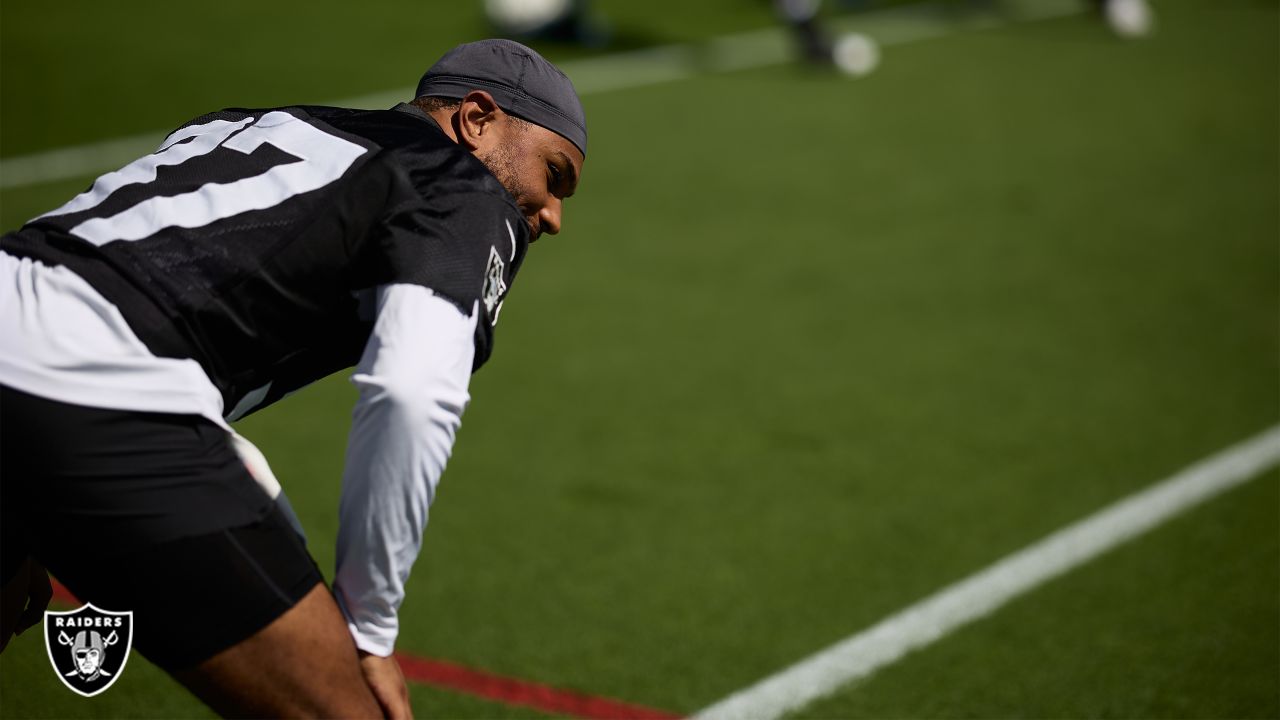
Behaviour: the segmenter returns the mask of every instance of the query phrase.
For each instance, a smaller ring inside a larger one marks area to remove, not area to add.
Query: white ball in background
[[[516,34],[522,34],[538,30],[566,16],[571,10],[572,0],[485,0],[485,10],[491,22],[504,31]]]
[[[836,68],[845,73],[852,76],[864,76],[875,70],[879,63],[880,57],[880,52],[878,44],[868,36],[858,33],[848,33],[839,37],[834,44],[832,60]]]
[[[1142,37],[1150,34],[1153,28],[1154,20],[1152,12],[1146,0],[1110,0],[1106,3],[1105,11],[1108,24],[1117,35],[1131,38]]]

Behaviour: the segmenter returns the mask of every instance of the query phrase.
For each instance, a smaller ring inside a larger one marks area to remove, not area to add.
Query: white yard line
[[[1280,426],[1275,426],[1259,435],[1212,456],[1147,489],[1130,496],[1015,553],[860,632],[710,706],[693,716],[699,720],[772,720],[795,711],[853,681],[868,676],[917,649],[925,647],[969,623],[986,616],[1012,600],[1201,503],[1243,483],[1280,463]]]
[[[707,74],[758,68],[790,62],[796,56],[786,29],[777,27],[715,38],[703,44],[672,45],[560,63],[582,96],[665,83]],[[1003,13],[959,14],[941,4],[909,5],[842,18],[834,25],[838,31],[858,31],[875,39],[883,48],[967,31],[1081,13],[1086,0],[1023,0],[1011,3]],[[0,160],[0,190],[87,177],[119,167],[156,149],[167,131],[157,131]],[[326,103],[346,107],[388,107],[411,96],[413,88],[405,88]]]

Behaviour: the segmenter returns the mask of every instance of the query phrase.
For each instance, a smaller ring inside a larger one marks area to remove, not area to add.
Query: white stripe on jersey
[[[15,389],[56,401],[91,407],[201,415],[224,427],[221,395],[196,360],[155,357],[133,332],[117,308],[78,275],[64,267],[52,267],[30,259],[0,253],[0,382]]]
[[[158,167],[175,166],[223,148],[249,155],[265,143],[301,160],[274,166],[261,174],[225,183],[207,183],[192,191],[172,196],[156,195],[108,217],[87,218],[68,231],[99,246],[115,241],[138,241],[170,227],[197,228],[250,211],[273,207],[292,197],[316,190],[340,178],[367,148],[328,133],[288,113],[274,110],[255,120],[251,117],[234,123],[220,120],[202,125],[189,142],[170,144],[160,151],[137,160],[118,171],[102,176],[90,190],[40,218],[54,217],[89,210],[107,200],[115,190],[130,184],[147,184],[156,180]],[[187,127],[173,137],[192,130]]]
[[[232,134],[252,122],[252,116],[236,122],[217,120],[205,124],[188,126],[176,132],[167,139],[162,149],[152,154],[144,156],[116,171],[105,174],[98,178],[90,189],[80,194],[60,207],[36,218],[38,219],[75,213],[97,206],[118,189],[131,184],[146,184],[156,180],[158,168],[178,165],[190,159],[210,152]],[[195,138],[189,142],[177,144],[188,138]]]

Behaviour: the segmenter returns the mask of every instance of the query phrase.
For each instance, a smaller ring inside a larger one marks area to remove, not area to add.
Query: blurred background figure
[[[804,58],[818,65],[832,66],[848,74],[861,75],[870,72],[878,64],[879,54],[877,45],[868,37],[856,33],[846,34],[833,33],[819,18],[821,0],[773,0],[774,9],[778,17],[792,28]],[[1149,35],[1154,28],[1154,15],[1147,0],[1088,0],[1094,4],[1113,32],[1121,38],[1138,38]],[[867,0],[840,0],[837,4],[842,12],[865,10],[884,3],[874,3]],[[987,6],[991,4],[989,0],[966,0],[966,4]]]
[[[1154,25],[1154,17],[1147,0],[1094,0],[1100,7],[1109,26],[1116,34],[1122,37],[1142,37],[1150,34]]]
[[[817,16],[821,0],[774,0],[775,10],[781,19],[793,28],[795,32],[803,53],[809,61],[820,64],[831,63],[833,46],[829,33],[819,24]]]
[[[587,0],[485,0],[484,5],[487,18],[498,33],[509,38],[527,40],[548,40],[579,44],[591,48],[605,48],[610,42],[610,33],[607,26],[597,17],[590,13]]]
[[[813,64],[832,67],[847,74],[857,76],[868,74],[879,64],[879,47],[870,37],[857,33],[835,34],[819,21],[820,0],[774,0],[775,13],[793,29],[804,58]]]
[[[599,14],[591,11],[589,0],[484,0],[483,5],[486,18],[496,33],[505,37],[527,41],[547,41],[579,45],[591,49],[608,48],[614,38],[609,25]],[[869,36],[857,32],[840,33],[821,18],[822,0],[771,0],[776,17],[789,27],[797,45],[800,56],[814,66],[830,68],[852,76],[866,75],[876,69],[880,60],[880,46]],[[1080,0],[1085,4],[1091,4],[1116,35],[1126,38],[1139,38],[1150,34],[1154,26],[1154,16],[1148,0]],[[892,4],[881,0],[836,0],[836,13],[841,14],[856,13]],[[1002,4],[997,0],[951,0],[944,5],[979,6],[992,11]]]

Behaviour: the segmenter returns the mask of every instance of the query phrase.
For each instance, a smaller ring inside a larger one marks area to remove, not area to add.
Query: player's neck
[[[445,108],[425,113],[439,126],[443,133],[457,144],[458,140],[452,120],[455,111]]]

